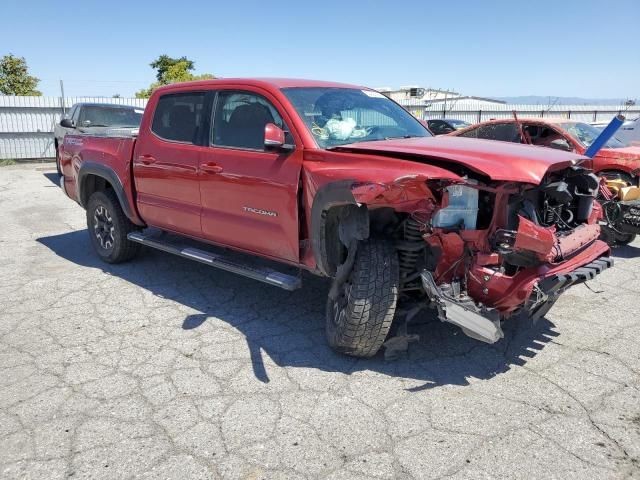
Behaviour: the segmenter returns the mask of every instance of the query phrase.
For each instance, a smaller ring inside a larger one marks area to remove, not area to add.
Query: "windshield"
[[[288,88],[282,89],[321,148],[329,148],[350,143],[398,138],[425,137],[431,136],[427,129],[414,117],[401,107],[383,95],[375,91],[347,88],[311,87],[309,88]]]
[[[84,106],[81,110],[79,121],[79,125],[83,127],[139,127],[142,118],[143,110],[129,107],[124,108],[100,106]]]
[[[591,125],[584,123],[561,123],[560,126],[574,139],[585,148],[589,147],[601,133],[601,130]],[[628,145],[617,138],[613,137],[605,144],[605,148],[620,148],[628,146]]]

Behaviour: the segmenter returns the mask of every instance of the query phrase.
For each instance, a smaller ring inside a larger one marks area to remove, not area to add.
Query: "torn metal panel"
[[[450,292],[445,291],[441,286],[437,286],[431,272],[423,271],[421,275],[423,285],[428,296],[436,306],[440,320],[460,326],[465,334],[475,339],[488,343],[495,343],[504,336],[500,326],[500,316],[497,310],[478,305],[466,294],[456,291],[455,285],[450,285]]]

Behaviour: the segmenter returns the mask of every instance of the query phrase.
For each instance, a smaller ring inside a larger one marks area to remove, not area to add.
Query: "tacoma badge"
[[[262,215],[274,217],[278,216],[277,212],[260,209],[252,208],[254,207],[243,206],[243,210],[246,212]]]

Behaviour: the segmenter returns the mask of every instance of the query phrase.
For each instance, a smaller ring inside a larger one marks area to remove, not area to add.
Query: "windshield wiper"
[[[403,136],[385,137],[384,140],[403,139],[414,138],[421,137],[423,136],[417,135],[401,135]]]

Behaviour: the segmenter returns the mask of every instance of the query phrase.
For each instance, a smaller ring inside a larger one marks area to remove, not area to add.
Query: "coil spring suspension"
[[[547,208],[544,213],[544,221],[546,225],[552,225],[556,223],[555,218],[556,220],[556,215],[555,211],[550,208]]]
[[[422,224],[412,217],[408,217],[405,221],[403,227],[403,241],[399,242],[398,247],[399,255],[400,273],[401,281],[407,279],[407,277],[414,273],[417,261],[425,247],[425,243],[422,237],[424,230],[424,224]]]

